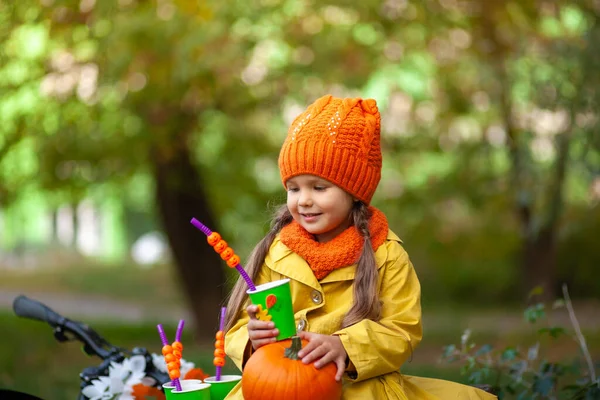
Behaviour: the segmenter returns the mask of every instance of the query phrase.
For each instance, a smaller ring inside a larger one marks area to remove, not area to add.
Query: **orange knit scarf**
[[[317,242],[312,234],[308,233],[297,221],[293,221],[281,229],[279,237],[282,243],[306,260],[318,280],[322,279],[335,269],[355,264],[360,256],[363,247],[364,239],[354,226],[349,227],[333,239],[324,243]],[[370,216],[369,225],[372,246],[374,251],[385,242],[388,232],[388,224],[385,215],[375,207],[369,207]]]

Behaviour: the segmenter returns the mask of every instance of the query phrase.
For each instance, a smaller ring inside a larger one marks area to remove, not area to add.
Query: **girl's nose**
[[[304,207],[308,207],[312,206],[312,200],[310,196],[306,193],[301,193],[298,200],[298,205]]]

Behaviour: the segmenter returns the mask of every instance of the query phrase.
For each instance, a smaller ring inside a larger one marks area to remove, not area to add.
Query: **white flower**
[[[128,369],[135,373],[140,373],[138,372],[145,373],[146,363],[145,357],[141,355],[137,355],[125,360],[123,365],[127,365]]]
[[[82,390],[82,394],[91,400],[112,399],[113,395],[109,390],[110,385],[110,381],[108,378],[101,376],[98,380],[93,380],[90,385],[87,386]]]
[[[134,400],[132,395],[134,386],[141,383],[149,386],[154,384],[155,380],[145,376],[146,361],[144,356],[138,355],[124,360],[122,363],[111,362],[109,367],[108,376],[101,376],[83,389],[82,394],[87,398],[91,400]],[[167,368],[163,355],[152,354],[152,361],[155,367],[162,372],[167,373]],[[182,357],[180,371],[182,377],[194,367],[194,363],[186,361]]]
[[[117,399],[122,400],[133,400],[133,386],[142,382],[145,377],[146,362],[144,356],[139,355],[126,359],[122,363],[110,362],[108,377],[101,375],[98,379],[91,382],[92,384],[84,388],[82,392],[85,396],[91,400]]]
[[[152,356],[152,360],[155,367],[160,371],[164,373],[168,373],[166,363],[163,356],[153,353]]]
[[[124,387],[123,381],[128,375],[128,373],[124,365],[125,364],[120,364],[112,362],[109,368],[110,389],[111,393],[116,394],[123,392],[123,385]]]

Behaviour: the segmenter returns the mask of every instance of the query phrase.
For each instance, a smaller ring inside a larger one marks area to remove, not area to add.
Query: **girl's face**
[[[355,199],[341,188],[322,178],[312,175],[300,175],[289,179],[286,183],[287,193],[287,205],[294,219],[310,233],[314,235],[318,242],[327,242],[348,228],[351,224],[350,213]]]

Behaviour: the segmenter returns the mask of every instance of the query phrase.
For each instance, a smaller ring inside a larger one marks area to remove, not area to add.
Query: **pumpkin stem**
[[[298,336],[293,336],[292,338],[292,342],[290,347],[285,349],[284,354],[285,357],[294,360],[299,360],[298,352],[302,349],[302,342],[300,337]]]

